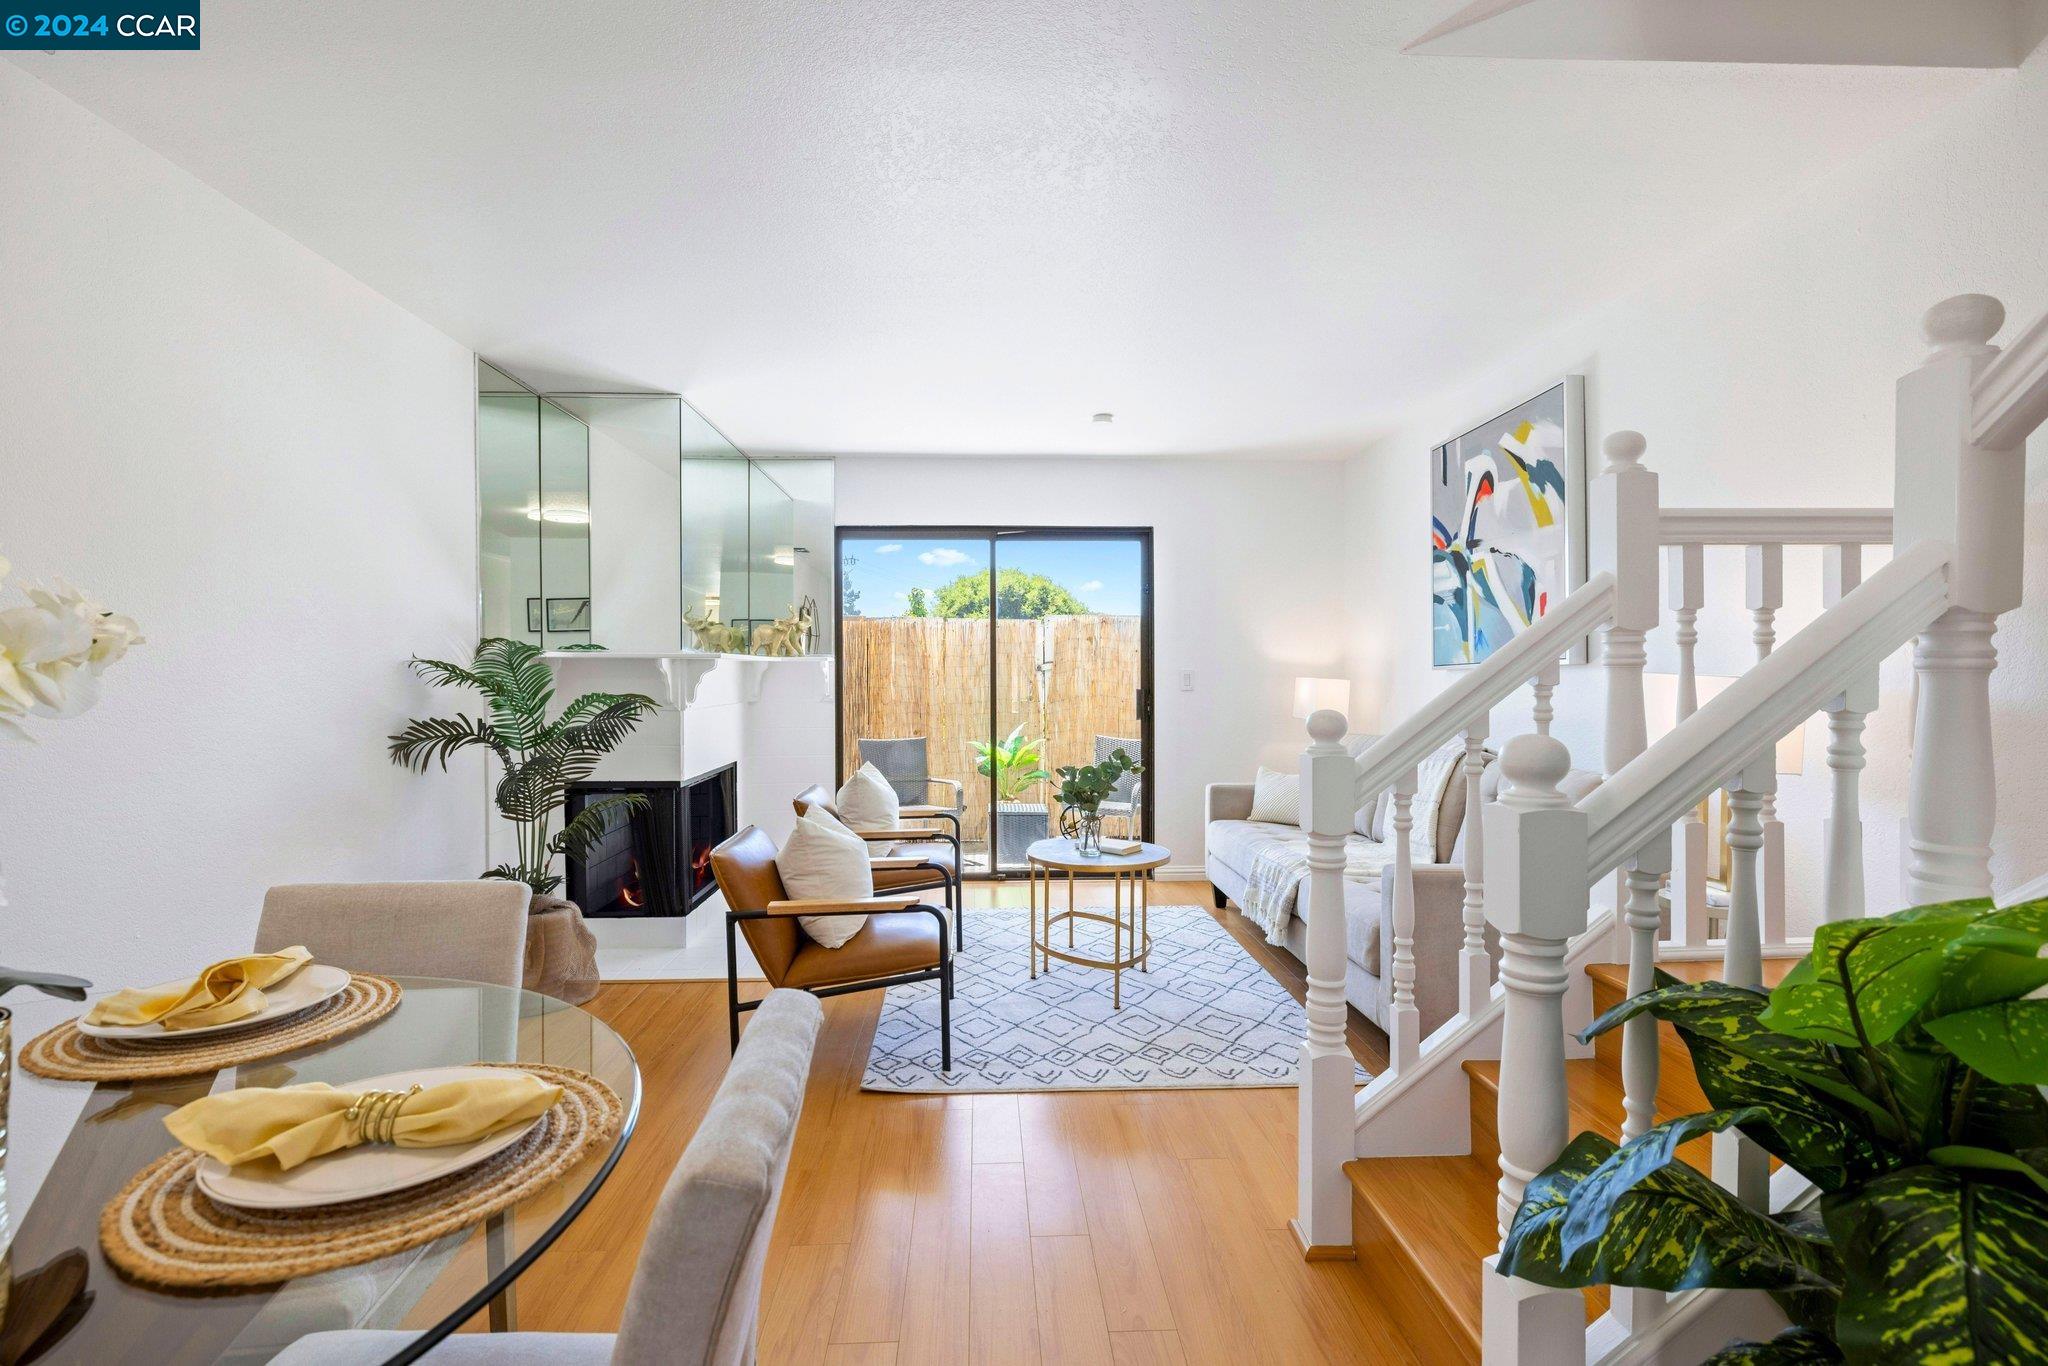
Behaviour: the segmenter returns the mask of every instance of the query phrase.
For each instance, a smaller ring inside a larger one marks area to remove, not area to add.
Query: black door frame
[[[845,539],[978,539],[990,546],[990,640],[988,666],[990,687],[989,742],[995,745],[997,656],[996,605],[998,549],[1002,540],[1135,540],[1140,547],[1140,645],[1138,713],[1145,756],[1144,787],[1155,796],[1142,804],[1140,838],[1152,843],[1155,833],[1157,748],[1154,732],[1156,690],[1154,676],[1154,528],[1147,526],[914,525],[900,523],[835,527],[833,568],[834,654],[834,785],[844,783],[844,585],[841,579]],[[1025,875],[1023,869],[1004,871],[996,863],[995,788],[991,783],[989,801],[988,872],[971,874],[978,880],[1002,881]]]

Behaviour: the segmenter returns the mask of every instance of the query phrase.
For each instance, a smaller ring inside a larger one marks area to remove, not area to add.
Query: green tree
[[[1048,616],[1086,614],[1089,608],[1068,589],[1043,575],[1007,567],[996,574],[996,593],[999,617],[1014,619],[1034,619]],[[936,590],[936,614],[944,618],[984,618],[988,615],[989,577],[986,570],[961,576]]]
[[[841,572],[842,602],[842,615],[850,617],[860,616],[858,605],[861,594],[859,589],[852,583],[852,574],[859,562],[858,557],[848,557],[844,562]]]
[[[925,617],[929,615],[926,590],[922,587],[914,587],[909,590],[906,615],[912,617]]]

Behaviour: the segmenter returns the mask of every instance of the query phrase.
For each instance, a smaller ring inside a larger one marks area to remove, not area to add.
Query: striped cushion
[[[1250,820],[1301,826],[1300,775],[1274,771],[1261,767],[1256,774]]]

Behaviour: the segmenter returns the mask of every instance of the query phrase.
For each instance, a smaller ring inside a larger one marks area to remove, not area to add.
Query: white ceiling
[[[16,54],[22,65],[408,308],[540,388],[678,390],[749,451],[1323,455],[1353,450],[1422,393],[1506,352],[1550,322],[1617,292],[1965,93],[2006,76],[1978,71],[1553,62],[1403,57],[1398,49],[1457,8],[1456,0],[872,0],[861,2],[615,0],[603,6],[366,0],[342,6],[211,0],[201,54]]]

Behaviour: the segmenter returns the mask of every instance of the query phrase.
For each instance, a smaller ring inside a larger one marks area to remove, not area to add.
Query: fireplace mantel
[[[645,691],[679,710],[693,706],[703,681],[717,669],[730,669],[737,674],[739,698],[748,703],[759,703],[768,669],[810,667],[819,671],[821,695],[829,698],[833,682],[833,656],[827,655],[776,657],[688,650],[652,653],[565,650],[545,652],[542,657],[558,668],[568,662],[643,662],[660,682],[650,681]]]

